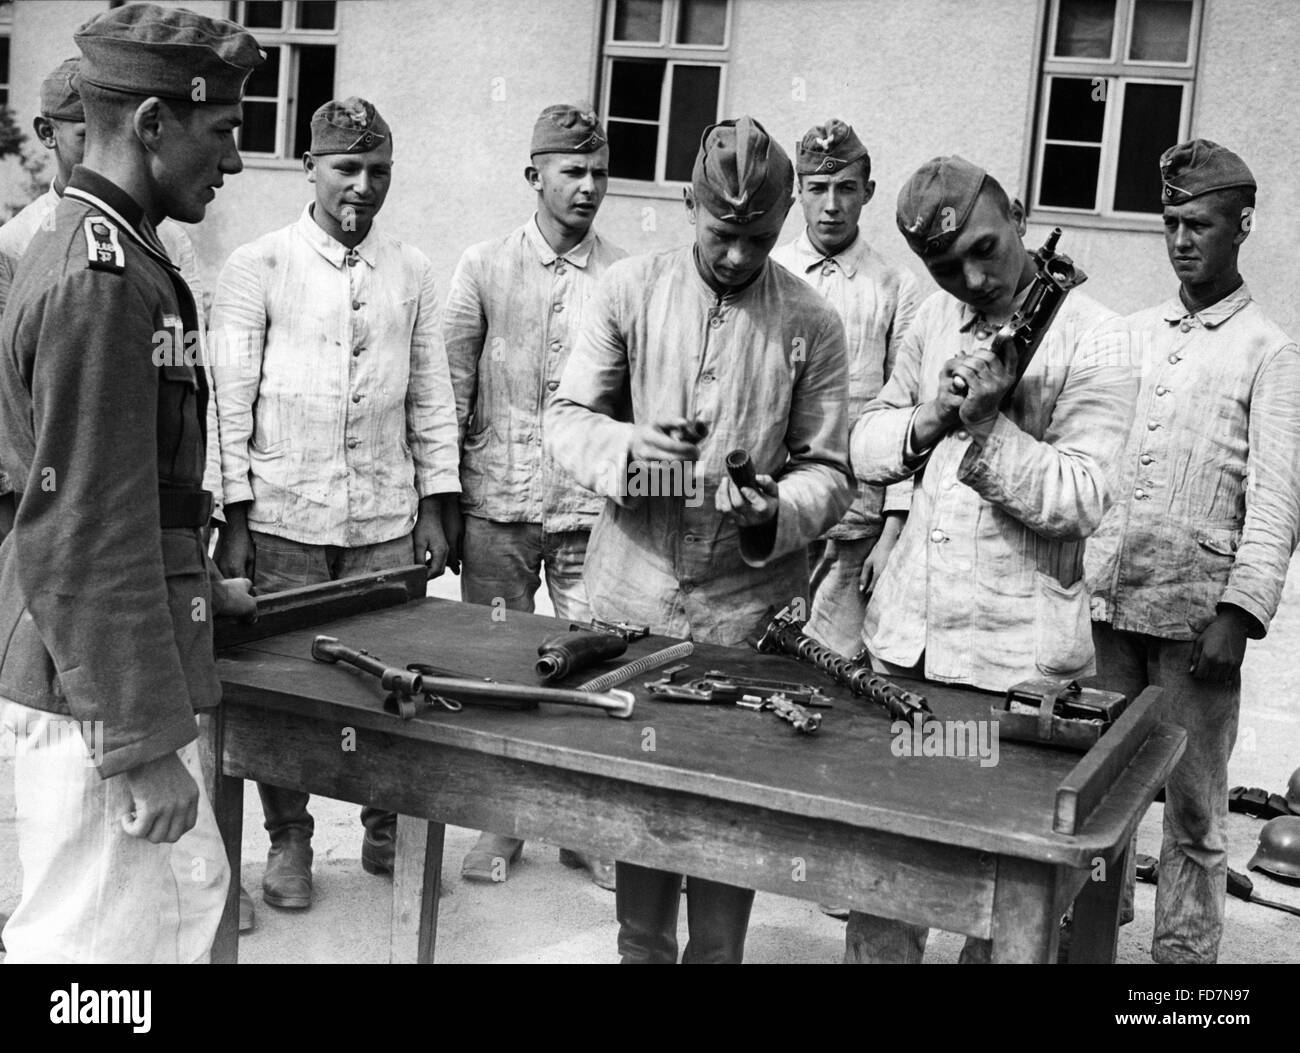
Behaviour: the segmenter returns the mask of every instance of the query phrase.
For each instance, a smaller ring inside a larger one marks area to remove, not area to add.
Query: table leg
[[[1121,854],[1107,870],[1107,879],[1100,881],[1089,880],[1075,900],[1069,960],[1070,964],[1113,964],[1116,956],[1120,909],[1125,876],[1133,846],[1130,838]]]
[[[214,964],[236,964],[238,956],[239,897],[242,867],[243,779],[229,777],[220,770],[223,747],[223,716],[219,708],[211,714],[200,716],[200,755],[209,797],[226,852],[230,876],[225,908],[214,938],[209,960]]]
[[[397,822],[390,943],[390,962],[405,964],[430,964],[434,961],[440,877],[446,825],[399,814]]]
[[[1056,871],[1052,865],[1003,856],[998,863],[993,907],[991,960],[995,963],[1055,963],[1058,943],[1060,910],[1058,905]]]

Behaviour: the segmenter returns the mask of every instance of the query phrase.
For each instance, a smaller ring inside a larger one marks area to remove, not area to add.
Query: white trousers
[[[177,753],[201,791],[196,825],[174,844],[156,844],[126,834],[120,820],[133,809],[125,775],[100,779],[76,721],[0,699],[0,732],[14,744],[17,841],[23,876],[21,901],[3,931],[7,963],[206,963],[225,901],[230,872],[200,768],[197,744],[192,742]]]

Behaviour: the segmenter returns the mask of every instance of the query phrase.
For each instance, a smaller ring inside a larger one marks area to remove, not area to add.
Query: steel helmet
[[[1282,816],[1269,821],[1261,829],[1257,851],[1248,863],[1248,868],[1262,871],[1276,877],[1300,881],[1300,816]]]
[[[1300,768],[1297,768],[1292,774],[1290,778],[1285,796],[1288,805],[1293,813],[1300,815]]]

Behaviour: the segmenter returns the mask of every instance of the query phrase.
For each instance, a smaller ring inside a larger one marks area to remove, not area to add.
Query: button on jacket
[[[55,224],[36,233],[15,279],[0,330],[0,457],[20,492],[14,530],[0,548],[0,695],[26,706],[101,724],[103,752],[98,771],[106,778],[172,753],[196,737],[195,710],[215,706],[220,696],[212,649],[210,581],[197,529],[160,528],[160,488],[196,491],[202,484],[207,387],[203,371],[179,362],[154,364],[157,334],[196,330],[198,313],[182,275],[171,265],[140,207],[116,185],[79,165],[54,213]]]
[[[534,217],[506,237],[474,246],[464,252],[452,280],[444,317],[444,333],[462,437],[462,508],[466,513],[498,522],[540,523],[547,532],[591,529],[603,501],[580,485],[543,450],[543,412],[553,399],[596,283],[609,265],[627,254],[592,231],[562,258],[549,246]]]
[[[689,248],[636,257],[614,264],[599,284],[546,423],[549,451],[583,484],[608,499],[591,537],[585,571],[589,598],[596,617],[626,619],[655,629],[725,644],[740,644],[769,604],[782,606],[807,595],[806,545],[841,517],[853,498],[846,453],[844,328],[832,308],[802,281],[769,260],[749,287],[721,299],[704,283]],[[672,496],[636,488],[637,466],[627,475],[634,424],[673,417],[705,420],[710,427],[690,480]],[[715,511],[714,501],[728,451],[748,449],[757,473],[777,476],[780,492],[774,539],[754,540],[762,531],[746,531],[743,540],[732,520]]]
[[[1107,503],[1107,478],[1131,416],[1138,378],[1122,354],[1122,336],[1113,330],[1113,312],[1075,291],[1065,301],[1006,412],[1000,413],[982,445],[963,428],[944,436],[921,465],[906,526],[868,606],[863,637],[874,656],[910,668],[924,655],[926,676],[998,691],[1028,677],[1081,675],[1092,670],[1092,648],[1088,604],[1082,580],[1082,541],[1098,527]],[[892,376],[852,430],[851,447],[854,472],[871,482],[888,483],[907,476],[917,465],[907,450],[914,408],[937,395],[940,368],[949,357],[989,346],[996,326],[947,293],[937,291],[923,303],[901,346]]]
[[[236,249],[222,271],[214,303],[210,338],[215,362],[225,504],[251,500],[249,528],[307,544],[357,547],[392,540],[412,531],[419,497],[459,490],[454,401],[442,340],[440,311],[430,264],[422,252],[374,229],[350,252],[314,222],[309,204],[297,222]]]
[[[1256,618],[1263,636],[1277,608],[1300,529],[1300,348],[1266,316],[1245,285],[1200,313],[1190,313],[1178,297],[1125,319],[1142,378],[1137,410],[1116,477],[1117,500],[1089,545],[1086,562],[1095,620],[1110,622],[1117,629],[1180,640],[1195,639],[1213,618],[1219,603],[1235,604]]]
[[[868,402],[877,395],[892,370],[899,343],[911,322],[922,298],[918,281],[910,272],[890,264],[868,244],[859,232],[853,243],[834,256],[828,257],[814,247],[805,228],[797,239],[773,251],[771,258],[808,282],[835,308],[845,326],[848,361],[848,418],[851,424],[859,418]],[[836,540],[853,540],[878,535],[885,510],[908,510],[911,483],[903,483],[887,494],[884,488],[860,482],[854,504],[841,522],[823,536]]]

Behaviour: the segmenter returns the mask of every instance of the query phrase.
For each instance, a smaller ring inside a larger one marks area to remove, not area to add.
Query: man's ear
[[[45,116],[37,116],[33,121],[33,129],[38,140],[48,149],[52,149],[56,146],[53,123]]]
[[[683,187],[683,200],[689,224],[694,226],[696,221],[696,204],[693,193],[693,188],[689,186]]]
[[[870,202],[874,195],[876,187],[876,181],[868,179],[864,182],[863,203],[864,206]]]
[[[1240,213],[1237,232],[1233,240],[1233,244],[1239,246],[1243,243],[1253,230],[1255,225],[1256,210],[1254,206],[1247,206],[1242,208]]]
[[[310,151],[303,153],[302,163],[304,171],[310,183],[316,183],[316,161]]]
[[[132,126],[137,137],[148,150],[155,151],[162,137],[164,119],[162,114],[163,104],[159,98],[151,96],[141,102],[132,115]]]
[[[1027,221],[1025,209],[1021,201],[1017,198],[1012,200],[1010,206],[1011,216],[1015,224],[1018,235],[1023,238],[1027,230]]]
[[[537,166],[533,164],[529,164],[525,169],[524,176],[527,183],[533,190],[540,193],[542,190],[542,186],[540,176],[540,172]]]

